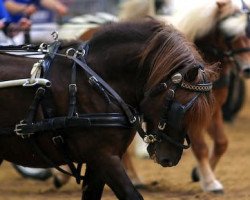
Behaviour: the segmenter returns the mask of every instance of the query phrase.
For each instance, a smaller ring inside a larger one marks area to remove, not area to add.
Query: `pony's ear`
[[[216,3],[219,9],[221,9],[230,2],[228,1],[230,0],[216,0]]]
[[[192,82],[195,81],[196,77],[197,77],[199,68],[197,67],[195,67],[187,71],[185,75],[184,76],[184,80],[188,82]]]

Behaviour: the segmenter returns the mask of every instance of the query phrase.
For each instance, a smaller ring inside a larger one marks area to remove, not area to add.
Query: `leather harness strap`
[[[89,77],[89,81],[94,85],[97,84],[97,85],[99,84],[107,91],[112,95],[121,107],[128,118],[129,122],[132,124],[136,122],[136,116],[132,113],[130,108],[118,94],[115,90],[108,85],[104,80],[89,67],[83,57],[81,60],[74,56],[67,56],[67,57],[75,62],[79,66],[87,73]]]
[[[74,61],[72,68],[71,81],[69,88],[69,105],[68,116],[62,117],[56,117],[56,110],[53,101],[53,95],[50,89],[46,87],[40,87],[38,88],[32,103],[28,111],[26,118],[16,125],[15,130],[11,127],[3,128],[0,129],[0,135],[11,135],[15,132],[19,136],[27,140],[32,148],[49,166],[53,166],[61,172],[75,177],[77,182],[78,183],[85,178],[81,175],[81,169],[82,163],[80,162],[77,167],[75,167],[69,154],[70,150],[64,138],[65,133],[65,129],[69,128],[80,127],[88,128],[93,127],[109,127],[132,128],[131,121],[135,122],[136,116],[131,112],[129,107],[115,91],[102,79],[92,70],[87,65],[84,59],[80,61],[78,57],[68,56],[65,56]],[[85,114],[77,114],[76,95],[77,91],[76,80],[76,65],[79,65],[86,73],[89,78],[91,85],[97,88],[103,93],[106,99],[110,100],[106,92],[109,92],[122,108],[126,114],[126,116],[121,113],[107,113]],[[43,132],[46,131],[53,131],[53,136],[52,140],[59,152],[61,152],[64,156],[64,162],[68,165],[72,172],[70,173],[61,168],[56,166],[52,160],[46,155],[37,144],[36,140],[31,135]],[[53,61],[56,55],[63,55],[56,52],[60,47],[60,42],[56,41],[50,45],[49,45],[44,58],[41,63],[43,78],[49,79],[51,67]],[[0,51],[13,50],[22,49],[26,48],[27,52],[30,48],[38,50],[36,46],[26,46],[14,47],[9,47],[6,49],[0,48]],[[35,122],[37,111],[39,105],[41,105],[45,119]],[[81,45],[79,50],[86,49],[89,47],[85,45]]]

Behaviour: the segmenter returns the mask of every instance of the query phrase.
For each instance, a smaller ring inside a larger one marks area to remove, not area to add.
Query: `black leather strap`
[[[67,57],[71,59],[76,63],[88,74],[91,79],[102,85],[102,87],[110,93],[119,104],[128,118],[128,119],[131,124],[135,123],[136,119],[136,117],[131,111],[129,107],[119,95],[116,91],[112,88],[97,74],[89,67],[85,61],[85,60],[82,61],[77,58],[73,56],[69,56]]]
[[[49,119],[45,119],[35,123],[29,124],[25,124],[21,127],[18,127],[23,130],[19,132],[21,133],[34,133],[48,131],[54,130],[53,131],[77,127],[81,128],[100,127],[114,127],[127,128],[131,128],[131,127],[127,120],[125,116],[119,113],[106,113],[102,114],[99,114],[81,115],[77,117],[56,117]]]

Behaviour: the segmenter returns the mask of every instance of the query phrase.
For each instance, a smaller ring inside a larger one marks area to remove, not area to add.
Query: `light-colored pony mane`
[[[176,11],[170,20],[174,25],[176,28],[182,32],[192,41],[196,38],[201,37],[211,30],[213,26],[214,27],[218,20],[217,19],[217,8],[216,4],[214,0],[192,0],[192,2],[196,1],[195,4],[189,2],[189,4],[185,3],[186,6],[180,6],[182,7],[176,9]]]
[[[237,0],[226,0],[222,1],[214,0],[190,0],[185,3],[178,1],[175,6],[176,11],[170,20],[173,25],[182,32],[192,41],[195,39],[201,38],[217,25],[219,21],[225,17],[232,15],[236,11],[240,10],[242,7],[242,3]],[[245,27],[246,16],[240,15],[240,19],[236,16],[221,24],[219,28],[224,30],[223,32],[234,35],[240,30],[245,29],[239,26]],[[219,5],[223,3],[226,2],[226,5],[222,7]],[[231,22],[234,20],[234,23]]]
[[[119,17],[122,20],[128,20],[137,19],[141,17],[148,16],[155,17],[168,23],[172,23],[176,28],[186,35],[189,40],[194,41],[194,39],[200,38],[208,33],[212,29],[216,26],[219,21],[225,17],[232,15],[236,11],[242,9],[242,4],[241,0],[178,0],[173,0],[173,11],[171,16],[159,16],[155,14],[154,0],[127,0],[121,7],[121,11]],[[241,33],[245,29],[246,23],[246,15],[239,15],[231,18],[222,23],[219,28],[221,28],[225,34],[237,35]]]

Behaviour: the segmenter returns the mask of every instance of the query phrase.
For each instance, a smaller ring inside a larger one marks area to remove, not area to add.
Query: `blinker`
[[[178,131],[179,131],[183,130],[182,125],[183,119],[185,114],[189,108],[193,105],[195,101],[198,97],[200,95],[196,95],[193,99],[190,100],[187,104],[183,105],[176,101],[172,102],[169,110],[164,117],[166,119],[167,125],[168,125]]]
[[[178,131],[182,130],[182,124],[185,112],[187,111],[186,107],[181,104],[177,102],[173,102],[170,109],[167,114],[167,124],[171,127]]]

